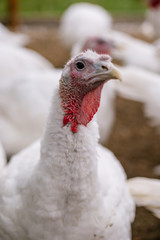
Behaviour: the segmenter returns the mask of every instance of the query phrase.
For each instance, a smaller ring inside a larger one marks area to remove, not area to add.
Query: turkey
[[[102,144],[106,144],[107,141],[112,131],[112,128],[114,124],[116,116],[115,115],[115,108],[116,88],[115,81],[110,81],[108,84],[104,85],[102,92],[101,98],[101,102],[99,110],[97,115],[97,119],[99,128],[100,137],[99,142]],[[104,54],[103,53],[111,55],[112,49],[113,51],[114,46],[113,42],[103,37],[95,36],[81,40],[74,45],[72,49],[71,54],[73,56],[77,55],[80,52],[84,50],[90,49],[100,54]]]
[[[0,43],[0,80],[1,78],[0,84],[0,88],[4,88],[10,84],[13,78],[17,77],[23,74],[27,74],[29,71],[38,69],[41,70],[46,70],[53,68],[52,64],[47,60],[39,54],[32,50],[16,46],[12,46],[8,44],[4,43]]]
[[[116,83],[116,88],[117,92],[121,97],[140,102],[144,104],[144,115],[150,119],[150,125],[156,127],[160,130],[160,105],[159,101],[160,89],[160,75],[137,67],[132,66],[128,66],[126,67],[122,67],[121,70],[123,78],[123,80],[122,84]]]
[[[158,179],[154,179],[139,177],[134,177],[136,178],[129,179],[128,182],[128,186],[130,190],[131,194],[134,198],[137,206],[143,206],[147,208],[149,210],[158,218],[160,218],[160,180]]]
[[[60,36],[64,45],[70,48],[77,42],[77,41],[82,40],[89,36],[92,36],[96,34],[101,34],[106,31],[110,30],[112,25],[112,18],[110,14],[102,7],[98,5],[89,3],[77,3],[70,5],[63,14],[61,18],[61,22],[59,30]]]
[[[151,71],[149,71],[133,65],[129,65],[120,67],[123,77],[123,83],[115,82],[110,81],[110,85],[106,84],[103,89],[102,95],[101,106],[98,113],[98,122],[100,134],[100,142],[104,144],[110,135],[115,118],[115,111],[114,104],[116,95],[120,95],[123,98],[127,98],[127,99],[140,102],[144,104],[144,113],[146,117],[150,119],[150,125],[160,128],[160,113],[159,115],[160,109],[159,99],[160,91],[160,75]],[[109,41],[107,38],[103,37],[93,36],[95,37],[90,37],[85,41],[78,42],[73,48],[72,53],[74,55],[85,48],[87,48],[101,52],[105,52],[113,56],[113,51],[115,51],[116,47],[113,42]],[[130,56],[135,55],[131,51]],[[104,119],[108,119],[110,121],[104,121]],[[134,51],[134,49],[131,50]]]
[[[65,66],[60,80],[59,89],[55,90],[45,131],[41,143],[37,142],[13,157],[0,176],[0,239],[7,240],[31,239],[60,240],[102,239],[109,240],[116,239],[129,240],[131,237],[131,230],[130,225],[134,218],[134,202],[128,191],[125,174],[120,164],[111,152],[98,144],[98,128],[94,116],[99,107],[101,91],[105,82],[110,79],[119,78],[119,71],[113,66],[108,55],[100,55],[89,50],[71,59]]]
[[[0,43],[4,43],[12,46],[22,46],[26,45],[29,41],[29,37],[26,35],[20,33],[16,33],[9,31],[1,22],[0,25]]]
[[[6,155],[2,145],[0,141],[0,171],[3,169],[7,162]]]
[[[160,0],[146,0],[148,7],[146,14],[145,20],[141,26],[140,28],[143,34],[148,37],[152,39],[160,37]]]
[[[116,48],[113,41],[109,39],[105,36],[101,34],[100,35],[96,34],[97,35],[92,35],[94,36],[87,37],[76,42],[72,47],[71,52],[71,56],[74,56],[78,54],[78,53],[87,49],[91,49],[91,50],[95,51],[100,54],[107,54],[111,55],[114,48]]]
[[[42,71],[37,70],[33,71],[19,77],[12,79],[12,83],[4,89],[0,91],[0,131],[1,139],[3,143],[6,153],[10,156],[22,149],[41,136],[45,121],[52,92],[52,89],[57,87],[62,70],[63,69],[52,69],[48,70]],[[116,94],[114,89],[115,85],[114,81],[109,81],[103,88],[101,99],[101,103],[100,108],[98,112],[98,122],[100,134],[100,143],[105,144],[110,135],[115,118],[115,113],[114,102]],[[95,37],[89,39],[76,54],[77,54],[83,50],[91,49],[99,53],[110,53],[111,43],[99,38],[93,38]],[[19,113],[21,113],[21,118],[19,118]]]
[[[60,34],[63,44],[70,47],[76,45],[71,52],[76,55],[78,48],[78,51],[86,40],[91,37],[98,37],[104,39],[112,44],[112,50],[110,51],[111,57],[124,65],[130,64],[138,66],[146,69],[151,71],[160,72],[160,57],[154,44],[151,44],[141,40],[133,37],[125,33],[112,29],[111,20],[106,20],[108,19],[108,15],[102,7],[95,5],[88,6],[88,3],[78,3],[72,5],[66,10],[62,16],[60,27]],[[98,11],[100,7],[101,11]]]

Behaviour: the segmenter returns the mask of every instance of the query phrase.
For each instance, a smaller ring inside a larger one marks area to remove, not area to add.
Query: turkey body
[[[4,43],[12,46],[23,46],[29,42],[29,37],[26,35],[20,33],[16,33],[9,31],[1,22],[0,24],[0,43]]]
[[[136,177],[128,180],[128,186],[132,195],[135,200],[137,206],[143,206],[145,207],[153,213],[156,217],[160,219],[160,180],[158,179],[147,178],[141,177]]]
[[[11,84],[12,80],[17,77],[28,74],[28,72],[34,71],[36,70],[40,70],[44,71],[44,70],[53,68],[52,64],[44,58],[39,54],[32,50],[23,48],[18,46],[13,46],[5,43],[1,43],[0,48],[0,79],[1,77],[0,89],[6,87]]]
[[[23,239],[34,240],[38,239],[53,240],[61,240],[100,239],[111,240],[124,239],[129,240],[131,237],[131,232],[130,225],[134,217],[134,203],[130,195],[127,187],[125,174],[120,164],[111,152],[98,145],[98,128],[94,118],[86,124],[80,123],[76,126],[75,118],[69,118],[70,123],[66,121],[72,108],[66,108],[66,101],[73,101],[73,96],[69,87],[74,83],[74,92],[81,83],[83,88],[91,88],[86,103],[90,100],[91,94],[94,94],[94,99],[95,103],[90,105],[89,112],[90,114],[90,108],[95,109],[95,105],[101,99],[95,97],[99,92],[99,88],[95,85],[97,89],[92,90],[93,84],[103,84],[98,79],[109,79],[117,77],[117,71],[111,63],[108,55],[99,55],[90,51],[87,51],[68,62],[62,73],[59,90],[56,90],[53,98],[45,131],[41,143],[37,142],[11,159],[10,163],[4,168],[0,176],[0,239],[7,240],[18,240]],[[86,107],[86,112],[82,113],[77,121],[84,121],[87,111]],[[82,75],[92,80],[85,81],[87,86],[84,85]],[[91,71],[87,72],[89,67],[93,72],[91,76]],[[66,91],[70,93],[65,95]],[[85,97],[83,102],[85,105]]]
[[[159,99],[160,89],[160,75],[144,69],[142,69],[138,67],[129,65],[130,66],[122,67],[121,66],[121,70],[123,78],[122,85],[117,82],[116,83],[116,88],[117,92],[121,97],[136,101],[143,103],[144,107],[144,113],[145,115],[149,120],[150,125],[153,126],[157,127],[158,130],[160,126],[160,113],[159,115],[160,109]]]
[[[14,154],[30,144],[42,135],[47,115],[52,94],[54,90],[59,84],[59,80],[62,70],[49,69],[42,72],[43,71],[38,70],[32,71],[25,75],[12,79],[12,82],[6,87],[0,90],[0,129],[1,140],[7,154],[10,155]],[[21,114],[21,117],[18,115]]]
[[[92,239],[95,235],[99,240],[102,236],[106,239],[124,239],[122,236],[126,239],[130,239],[130,220],[133,219],[134,211],[133,212],[134,205],[126,187],[125,173],[119,163],[111,152],[98,145],[97,147],[98,161],[98,172],[99,184],[94,190],[92,197],[87,200],[88,196],[92,190],[86,182],[90,183],[91,179],[84,178],[82,187],[76,187],[78,183],[74,175],[73,169],[67,169],[55,175],[61,174],[61,180],[52,173],[50,177],[45,176],[46,172],[43,172],[40,166],[40,143],[38,141],[33,145],[12,158],[10,163],[1,176],[0,180],[1,184],[0,192],[1,198],[0,239],[64,239]],[[77,148],[77,161],[80,161],[80,165],[85,164],[78,159],[82,154],[82,150],[88,160],[88,148],[84,146],[79,148],[75,137],[66,126],[64,133],[57,131],[61,142],[60,147],[56,141],[54,148],[58,149],[53,153],[45,149],[47,155],[50,154],[58,159],[59,148],[61,148],[60,158],[66,154],[70,165],[72,160],[67,152],[72,150],[73,153],[75,148]],[[92,126],[88,126],[88,134],[91,135],[89,139],[86,137],[85,141],[90,141],[93,135]],[[84,140],[84,133],[87,127],[81,126],[81,132],[79,138]],[[66,177],[70,172],[71,176],[76,182],[75,186],[71,180]],[[82,190],[86,192],[81,196],[77,193]],[[85,142],[85,145],[89,144],[93,152],[91,142]],[[10,231],[6,234],[5,227]],[[74,193],[69,193],[73,187]],[[98,188],[101,188],[97,198]],[[9,200],[10,204],[5,205]],[[55,170],[59,166],[54,166]],[[79,166],[82,171],[83,166]],[[117,231],[117,227],[122,231]],[[96,210],[99,205],[100,209]],[[35,174],[35,169],[38,172]],[[36,184],[36,189],[33,188]],[[123,217],[124,221],[121,220]]]

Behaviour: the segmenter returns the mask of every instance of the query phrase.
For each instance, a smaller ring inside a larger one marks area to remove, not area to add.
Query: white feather
[[[158,218],[160,218],[160,180],[156,179],[145,178],[141,177],[137,177],[128,180],[128,186],[133,197],[134,197],[136,204],[136,205],[145,207],[152,212]]]
[[[28,145],[41,136],[43,131],[44,125],[48,111],[48,108],[52,94],[55,88],[59,85],[59,81],[61,74],[62,70],[50,69],[51,70],[39,71],[32,71],[27,74],[17,78],[13,79],[11,83],[4,89],[0,89],[0,130],[1,140],[8,155],[11,155],[19,151]]]
[[[53,68],[52,64],[35,51],[16,46],[12,46],[1,42],[0,47],[0,76],[1,80],[0,84],[0,88],[3,88],[11,84],[12,80],[13,79],[19,76],[28,74],[28,72],[38,70],[44,70]]]
[[[4,43],[12,46],[22,46],[28,43],[29,42],[29,38],[28,36],[21,33],[16,33],[12,32],[5,27],[1,22],[0,24],[0,43]]]
[[[116,82],[116,87],[118,94],[122,97],[132,100],[142,102],[144,105],[144,115],[150,119],[150,123],[152,126],[156,126],[159,130],[160,126],[160,105],[159,101],[160,89],[160,75],[137,67],[131,66],[127,66],[129,67],[123,67],[121,68],[122,76],[123,81],[119,84],[120,83]]]

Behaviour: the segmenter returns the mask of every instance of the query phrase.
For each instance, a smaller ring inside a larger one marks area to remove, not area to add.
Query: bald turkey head
[[[82,53],[77,56],[69,61],[66,65],[63,71],[61,80],[60,81],[60,96],[62,100],[62,107],[64,114],[63,125],[71,124],[71,129],[73,133],[76,133],[78,124],[82,124],[86,126],[91,120],[98,109],[100,102],[101,91],[105,82],[111,79],[120,79],[120,74],[116,68],[112,65],[110,56],[106,55],[100,55],[90,50]]]
[[[111,50],[113,46],[113,42],[110,40],[106,40],[105,38],[101,37],[91,37],[87,39],[82,48],[82,51],[84,51],[88,49],[92,50],[100,54],[110,54],[111,52]]]
[[[150,8],[154,8],[155,9],[159,7],[160,5],[160,0],[149,0],[147,1]]]

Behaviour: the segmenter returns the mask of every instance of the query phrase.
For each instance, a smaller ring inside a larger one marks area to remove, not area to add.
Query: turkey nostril
[[[102,65],[102,69],[108,71],[109,70],[107,66]]]

